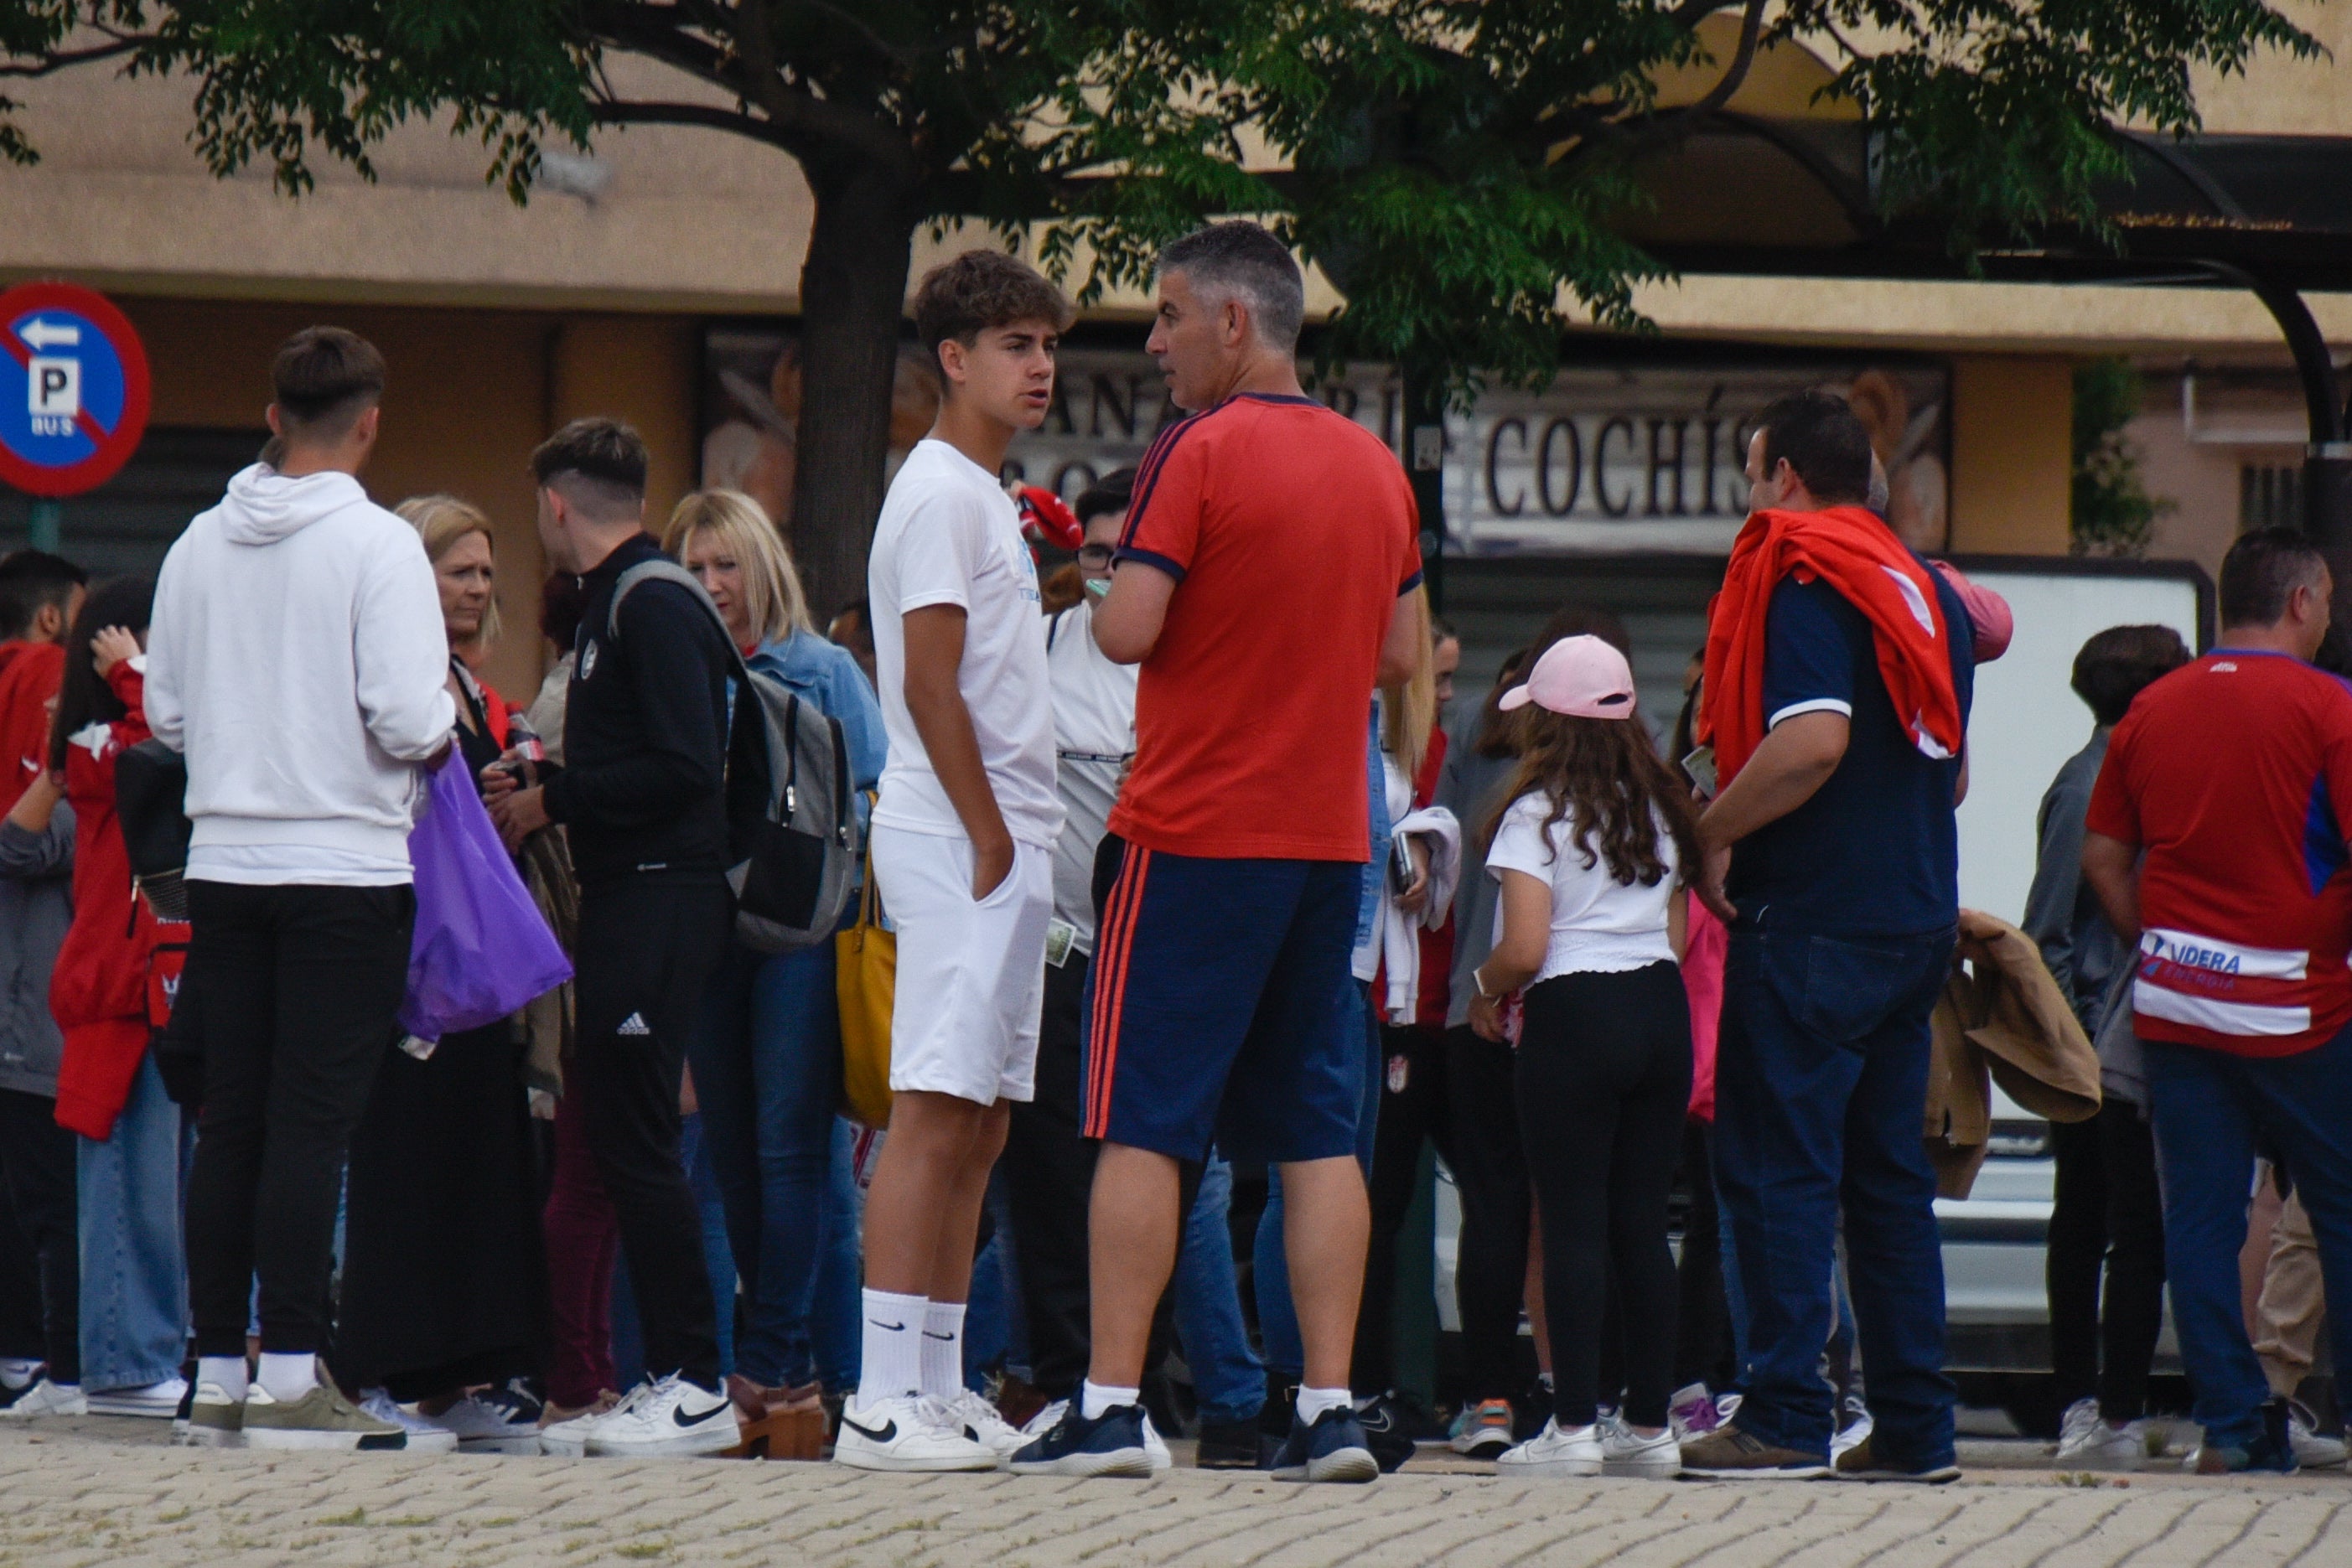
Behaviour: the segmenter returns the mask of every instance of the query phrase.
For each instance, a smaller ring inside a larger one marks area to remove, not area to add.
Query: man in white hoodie
[[[187,1202],[187,1250],[199,1371],[188,1438],[202,1445],[388,1450],[406,1446],[403,1429],[362,1415],[318,1377],[341,1169],[403,998],[415,906],[406,841],[425,772],[449,747],[455,717],[436,580],[415,528],[370,501],[357,478],[376,440],[384,373],[377,350],[341,329],[314,327],[294,336],[277,356],[266,460],[236,475],[221,505],[197,517],[166,556],[155,595],[144,703],[153,734],[186,757],[193,836],[187,875],[194,932],[184,1003],[198,1008],[207,1083]],[[261,1362],[250,1390],[244,1357],[250,1284],[258,1272]]]

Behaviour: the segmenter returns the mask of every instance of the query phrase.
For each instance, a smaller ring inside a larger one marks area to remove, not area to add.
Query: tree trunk
[[[866,593],[866,556],[883,497],[894,375],[918,205],[908,186],[868,164],[831,171],[806,169],[816,202],[802,283],[801,355],[803,374],[793,490],[793,544],[813,612],[821,621]]]

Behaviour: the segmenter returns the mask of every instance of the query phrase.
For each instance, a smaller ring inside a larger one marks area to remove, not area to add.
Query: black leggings
[[[1522,1144],[1543,1222],[1544,1278],[1555,1381],[1555,1418],[1563,1429],[1589,1426],[1597,1416],[1601,1328],[1612,1271],[1624,1310],[1625,1419],[1639,1427],[1665,1425],[1675,1357],[1677,1280],[1668,1238],[1668,1204],[1691,1085],[1692,1054],[1686,998],[1677,965],[1664,960],[1630,972],[1563,974],[1528,989],[1515,1077]]]
[[[2151,1364],[2160,1331],[2165,1264],[2162,1211],[2151,1129],[2137,1105],[2112,1099],[2089,1121],[2052,1125],[2057,1174],[2046,1260],[2053,1374],[2060,1397],[2066,1405],[2095,1394],[2104,1417],[2114,1422],[2136,1419],[2145,1414]]]

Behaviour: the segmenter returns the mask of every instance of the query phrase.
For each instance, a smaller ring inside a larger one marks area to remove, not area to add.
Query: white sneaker
[[[1066,1413],[1070,1403],[1066,1398],[1049,1403],[1027,1422],[1022,1428],[1024,1436],[1032,1440],[1051,1431]]]
[[[167,1419],[173,1416],[189,1390],[185,1381],[176,1375],[147,1385],[94,1391],[87,1395],[88,1410],[90,1414]]]
[[[2062,1417],[2061,1437],[2055,1458],[2060,1466],[2100,1469],[2132,1469],[2148,1458],[2151,1434],[2145,1419],[2116,1427],[2105,1419],[2095,1398],[2084,1398],[2070,1406]]]
[[[557,1457],[582,1457],[586,1453],[586,1442],[598,1423],[629,1406],[641,1398],[650,1385],[642,1383],[606,1409],[593,1406],[578,1416],[538,1428],[537,1438],[540,1452]]]
[[[1532,1477],[1593,1477],[1602,1474],[1607,1454],[1598,1424],[1563,1431],[1555,1417],[1548,1420],[1543,1429],[1535,1437],[1507,1450],[1496,1461],[1499,1475]]]
[[[2287,1403],[2290,1443],[2300,1466],[2305,1469],[2325,1469],[2343,1467],[2352,1456],[2344,1436],[2320,1434],[2316,1428],[2316,1418],[2307,1406],[2292,1399]]]
[[[1670,1427],[1654,1436],[1641,1436],[1620,1417],[1601,1424],[1604,1475],[1643,1479],[1671,1479],[1680,1473],[1681,1466],[1680,1443]]]
[[[460,1447],[468,1453],[526,1454],[540,1452],[539,1409],[534,1401],[508,1385],[499,1385],[471,1393],[451,1405],[433,1419],[456,1434]]]
[[[400,1427],[408,1436],[403,1451],[414,1453],[450,1453],[458,1448],[458,1435],[440,1423],[393,1400],[385,1389],[376,1388],[364,1391],[359,1403],[360,1411],[379,1420]]]
[[[1158,1434],[1148,1412],[1143,1416],[1141,1424],[1145,1449],[1150,1459],[1150,1468],[1155,1473],[1173,1469],[1172,1455],[1162,1437]]]
[[[585,1451],[592,1456],[633,1457],[677,1456],[716,1453],[740,1445],[743,1441],[732,1402],[724,1393],[702,1389],[675,1374],[641,1386],[641,1396],[624,1403],[596,1422],[586,1437]]]
[[[982,1395],[964,1387],[950,1399],[929,1398],[924,1401],[929,1417],[937,1424],[961,1431],[966,1437],[988,1448],[1001,1459],[1008,1459],[1033,1440],[1032,1436],[1006,1422],[994,1406]]]
[[[43,1375],[15,1401],[0,1411],[0,1419],[25,1420],[51,1416],[79,1416],[89,1413],[89,1404],[80,1387],[73,1385],[58,1385]]]
[[[856,1405],[854,1396],[842,1410],[835,1439],[835,1462],[866,1470],[909,1472],[992,1470],[1003,1463],[995,1450],[964,1434],[961,1426],[937,1419],[924,1401],[911,1395],[885,1398],[867,1407]]]
[[[1874,1428],[1874,1420],[1864,1404],[1849,1395],[1843,1402],[1843,1413],[1847,1419],[1843,1428],[1833,1434],[1829,1446],[1829,1455],[1832,1469],[1841,1456],[1857,1447],[1870,1437]]]

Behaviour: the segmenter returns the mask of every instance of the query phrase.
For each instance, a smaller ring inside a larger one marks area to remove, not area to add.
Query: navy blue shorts
[[[1087,1040],[1083,1105],[1085,1135],[1194,1161],[1204,1159],[1213,1141],[1230,1160],[1292,1162],[1352,1155],[1363,1086],[1363,1044],[1351,1024],[1349,967],[1365,867],[1351,862],[1189,857],[1107,840],[1118,865],[1101,905],[1086,1004]]]

